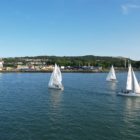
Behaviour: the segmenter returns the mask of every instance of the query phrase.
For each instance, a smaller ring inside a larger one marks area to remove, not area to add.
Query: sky
[[[140,60],[140,0],[0,0],[0,57],[32,56],[45,55],[70,56],[94,55],[103,56],[119,56],[128,57],[135,60]]]

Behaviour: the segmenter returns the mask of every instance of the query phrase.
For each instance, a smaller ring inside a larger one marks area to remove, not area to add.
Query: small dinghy
[[[117,80],[115,72],[113,65],[112,66],[107,76],[106,81],[115,82],[117,82]]]
[[[62,84],[62,76],[59,66],[58,67],[56,63],[55,66],[50,78],[49,85],[48,83],[48,88],[53,89],[60,90],[64,90],[64,88]]]

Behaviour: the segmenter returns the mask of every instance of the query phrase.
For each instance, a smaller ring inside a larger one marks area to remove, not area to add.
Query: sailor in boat
[[[55,84],[53,85],[57,88],[59,88],[59,85]]]
[[[128,90],[123,90],[122,88],[121,92],[125,94],[132,93]]]

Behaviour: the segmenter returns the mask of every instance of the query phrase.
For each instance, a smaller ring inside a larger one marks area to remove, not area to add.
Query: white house
[[[21,70],[28,69],[30,68],[26,65],[18,65],[17,68],[17,70]]]
[[[4,70],[3,69],[3,63],[4,63],[1,59],[0,62],[0,71]]]
[[[61,69],[64,70],[65,68],[65,66],[61,66]]]

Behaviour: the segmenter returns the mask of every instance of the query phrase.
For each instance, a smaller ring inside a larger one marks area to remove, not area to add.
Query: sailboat
[[[110,81],[115,82],[117,81],[115,71],[113,65],[112,65],[110,70],[107,76],[106,81]]]
[[[126,90],[124,91],[119,92],[118,95],[125,96],[140,96],[140,86],[138,82],[132,67],[131,64],[130,64],[128,68],[128,73],[126,85]]]
[[[59,66],[58,67],[56,63],[55,66],[50,78],[49,85],[48,83],[48,88],[60,90],[64,90],[64,88],[62,84],[62,76]]]

